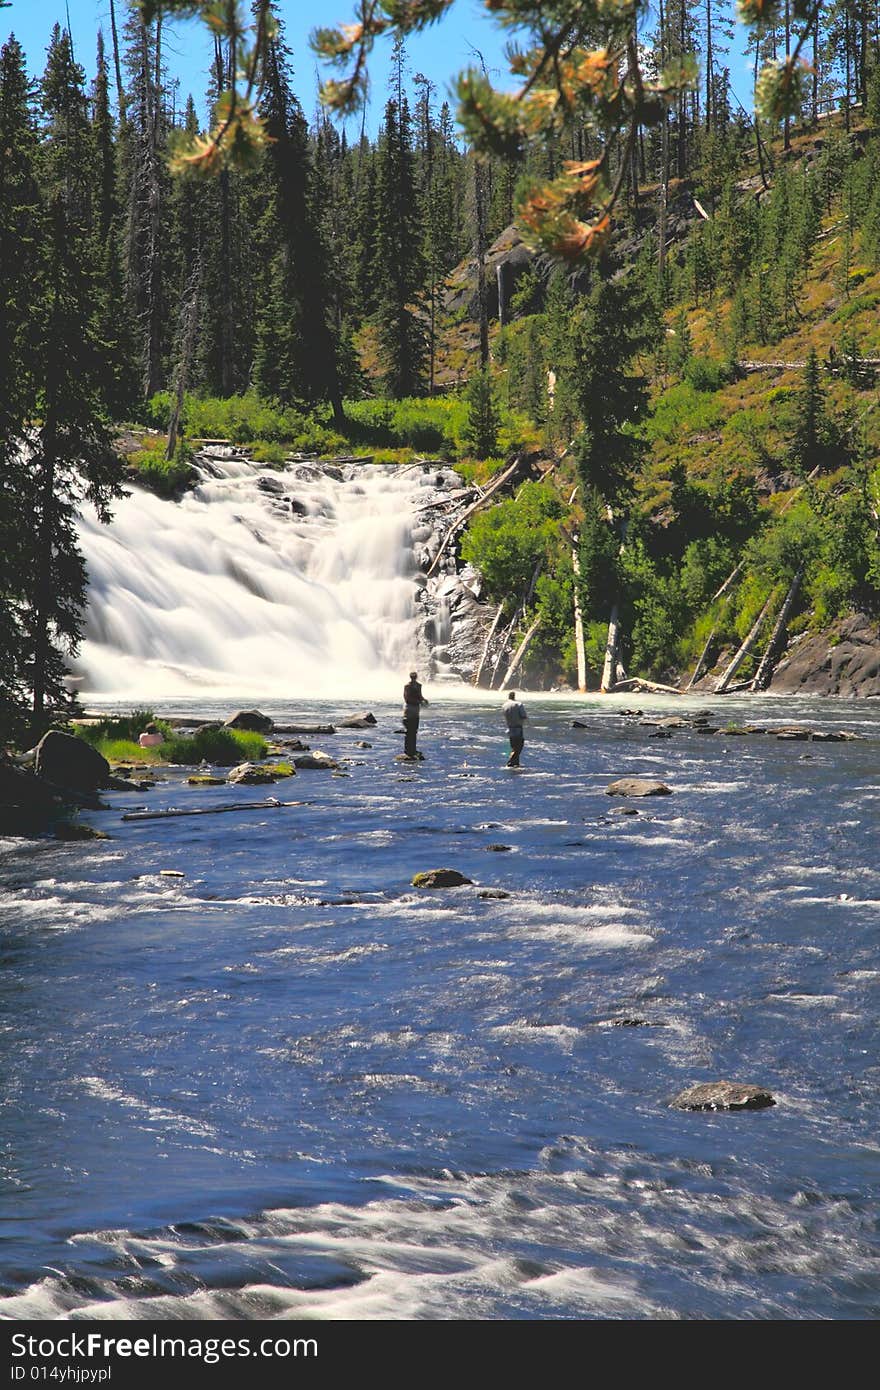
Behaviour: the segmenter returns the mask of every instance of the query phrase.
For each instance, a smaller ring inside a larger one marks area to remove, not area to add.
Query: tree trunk
[[[754,691],[761,691],[767,688],[771,680],[790,613],[800,588],[805,568],[802,564],[790,585],[766,649],[750,687]]]
[[[773,594],[771,593],[746,638],[716,685],[714,693],[720,694],[726,691],[734,675],[746,657],[752,649],[772,603]]]
[[[537,617],[523,639],[508,668],[502,683],[503,688],[508,686],[519,667],[533,638],[541,625],[541,618]]]
[[[198,318],[198,304],[200,272],[198,268],[192,278],[189,288],[189,297],[182,307],[181,320],[181,352],[177,376],[175,398],[169,423],[168,439],[165,456],[168,461],[173,459],[177,445],[187,383],[194,351]]]
[[[502,616],[504,607],[503,599],[499,606],[484,645],[479,663],[473,679],[473,684],[475,687],[480,685],[487,659],[490,643],[496,631]]]
[[[572,547],[572,560],[574,575],[574,618],[577,667],[578,689],[580,693],[586,693],[586,664],[583,623],[583,618],[579,593],[580,567],[576,540]]]
[[[117,26],[114,0],[110,0],[110,18],[111,34],[117,95],[117,100],[120,128],[124,129],[126,122],[126,101],[122,78]]]
[[[617,653],[619,642],[619,609],[616,602],[612,608],[609,624],[603,672],[600,687],[601,693],[609,693],[614,690],[616,682]]]

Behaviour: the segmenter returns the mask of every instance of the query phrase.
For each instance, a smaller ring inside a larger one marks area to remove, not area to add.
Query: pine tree
[[[500,422],[496,406],[492,380],[488,367],[482,367],[474,373],[464,394],[468,409],[466,422],[461,437],[463,446],[469,454],[478,459],[484,459],[496,454],[498,446],[498,433]]]
[[[377,156],[377,211],[375,273],[377,308],[376,316],[385,390],[391,397],[400,398],[418,394],[423,387],[426,351],[424,326],[419,311],[424,275],[408,103],[404,95],[400,106],[393,98],[387,103]]]

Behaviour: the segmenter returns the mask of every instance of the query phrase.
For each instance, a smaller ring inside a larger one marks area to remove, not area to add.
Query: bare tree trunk
[[[118,35],[114,0],[110,0],[110,18],[111,34],[117,95],[117,101],[120,127],[124,129],[126,122],[126,101],[122,78]]]
[[[805,566],[801,565],[790,585],[769,641],[750,688],[754,691],[764,690],[770,683],[790,613],[798,594],[802,580]]]
[[[523,660],[526,652],[541,624],[541,618],[537,617],[527,632],[515,654],[505,675],[502,686],[508,686],[512,680]]]
[[[721,677],[715,687],[715,694],[720,694],[725,692],[737,670],[752,649],[772,603],[773,594],[771,593],[746,638]]]
[[[473,686],[479,686],[480,685],[487,659],[490,643],[497,629],[503,613],[504,605],[503,599],[499,606],[484,645],[480,661],[473,679]]]
[[[600,686],[601,693],[609,693],[613,691],[616,683],[616,675],[617,657],[619,642],[619,605],[615,603],[612,608],[609,624],[602,678]]]
[[[586,665],[583,620],[579,591],[580,566],[576,540],[572,547],[572,560],[574,575],[574,618],[577,667],[578,689],[580,693],[586,693]]]
[[[186,388],[194,350],[198,317],[198,308],[200,273],[200,266],[191,278],[188,298],[182,307],[181,316],[181,352],[177,377],[175,399],[169,423],[168,439],[165,457],[169,461],[173,459],[177,446]]]

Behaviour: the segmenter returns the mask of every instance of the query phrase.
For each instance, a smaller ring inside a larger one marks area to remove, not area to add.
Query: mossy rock
[[[412,886],[419,888],[449,887],[469,885],[474,882],[456,870],[448,868],[438,868],[427,871],[416,873],[412,879]]]
[[[74,842],[96,840],[107,840],[111,838],[107,833],[87,825],[71,822],[58,822],[54,827],[54,834],[56,839],[61,841]]]

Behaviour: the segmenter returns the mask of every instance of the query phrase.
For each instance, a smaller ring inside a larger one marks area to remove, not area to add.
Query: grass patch
[[[212,765],[231,766],[243,761],[259,761],[265,758],[268,750],[268,743],[259,733],[215,727],[205,727],[188,737],[173,737],[160,747],[163,760],[176,765],[194,765],[204,761]]]

